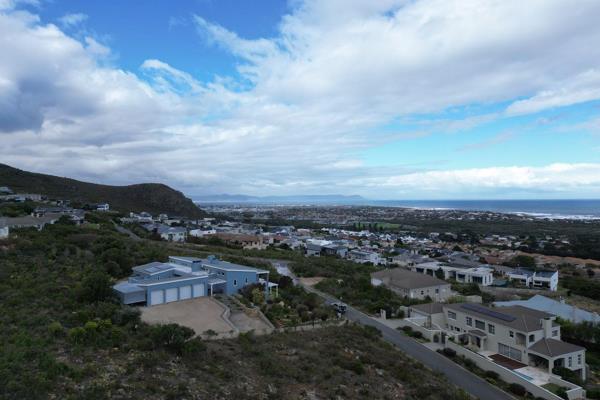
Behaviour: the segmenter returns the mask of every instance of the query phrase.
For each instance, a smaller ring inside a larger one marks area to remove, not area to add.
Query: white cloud
[[[110,49],[89,36],[78,40],[33,15],[14,11],[0,12],[0,37],[11,37],[11,41],[0,41],[0,161],[25,168],[111,183],[162,181],[191,193],[213,192],[270,193],[358,193],[372,197],[448,193],[461,189],[486,192],[497,189],[545,191],[590,190],[597,187],[597,166],[573,164],[571,170],[554,171],[557,166],[498,168],[432,171],[403,167],[400,157],[396,166],[373,168],[359,157],[362,150],[406,137],[417,138],[434,131],[454,132],[503,117],[501,113],[486,113],[459,121],[448,120],[432,122],[421,131],[381,134],[378,128],[396,118],[410,118],[451,108],[525,98],[509,107],[509,113],[531,112],[593,98],[597,92],[585,90],[596,85],[600,55],[590,50],[590,43],[600,42],[600,2],[592,1],[533,0],[526,2],[481,0],[315,1],[302,1],[282,20],[276,37],[250,40],[196,15],[193,20],[204,38],[238,57],[241,80],[223,76],[205,84],[150,54],[137,72],[125,71],[101,61],[111,55]],[[86,19],[72,15],[62,23],[72,26]]]
[[[88,15],[81,13],[70,13],[72,14],[67,14],[58,19],[60,20],[59,21],[62,26],[66,28],[77,26],[81,24],[87,20],[88,19]]]
[[[593,100],[600,99],[600,70],[596,69],[592,69],[580,74],[548,89],[542,91],[527,99],[517,101],[511,104],[506,110],[509,115],[515,115],[535,113],[544,110],[581,103]]]

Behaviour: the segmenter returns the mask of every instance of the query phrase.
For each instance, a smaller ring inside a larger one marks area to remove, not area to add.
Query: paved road
[[[115,228],[116,228],[118,232],[126,234],[132,239],[136,241],[141,241],[142,239],[131,231],[131,230],[128,229],[115,223],[114,222]]]
[[[349,306],[346,316],[349,320],[365,325],[372,326],[381,331],[383,339],[393,344],[408,355],[421,362],[433,370],[438,371],[444,374],[450,382],[482,400],[514,400],[514,398],[505,392],[487,382],[481,378],[458,365],[444,356],[428,349],[424,346],[400,332],[387,326],[367,315]],[[331,296],[319,291],[312,287],[303,285],[306,290],[316,293],[323,297],[329,305],[338,300]]]

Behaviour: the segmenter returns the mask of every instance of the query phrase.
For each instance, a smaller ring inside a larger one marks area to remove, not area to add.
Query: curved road
[[[383,339],[391,343],[410,356],[424,364],[433,370],[438,371],[445,375],[448,380],[472,395],[477,397],[482,400],[516,400],[512,396],[455,363],[444,356],[436,352],[429,349],[398,331],[387,326],[352,307],[348,306],[346,317],[352,321],[377,328],[382,334]],[[301,285],[308,291],[314,292],[324,298],[328,304],[339,301],[333,297],[306,285]]]

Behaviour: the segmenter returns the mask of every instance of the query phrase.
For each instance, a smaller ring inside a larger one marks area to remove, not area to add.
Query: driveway
[[[174,323],[191,328],[198,334],[202,334],[208,330],[212,330],[219,334],[228,333],[235,330],[232,324],[223,315],[226,309],[220,304],[209,297],[201,297],[193,299],[148,307],[141,307],[141,317],[142,321],[152,324],[160,324]]]
[[[482,400],[515,400],[512,396],[487,382],[481,378],[458,365],[452,361],[436,352],[428,349],[424,346],[400,332],[349,306],[346,315],[349,320],[368,326],[372,326],[378,329],[382,334],[382,338],[396,346],[402,351],[433,370],[440,372],[446,376],[448,380],[472,395]],[[324,298],[328,304],[339,301],[331,296],[317,290],[310,286],[302,285],[307,290],[317,294]]]

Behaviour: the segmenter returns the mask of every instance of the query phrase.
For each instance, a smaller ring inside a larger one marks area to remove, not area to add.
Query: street
[[[428,349],[416,341],[406,336],[401,332],[393,329],[381,323],[376,320],[352,307],[348,306],[346,317],[350,320],[365,325],[377,328],[382,334],[382,338],[395,346],[408,355],[419,361],[433,370],[441,372],[446,376],[448,380],[472,395],[482,400],[515,400],[512,396],[487,382],[483,379],[463,368],[446,357]],[[331,296],[324,293],[312,287],[305,285],[301,285],[308,291],[316,293],[325,299],[328,304],[339,301]]]

